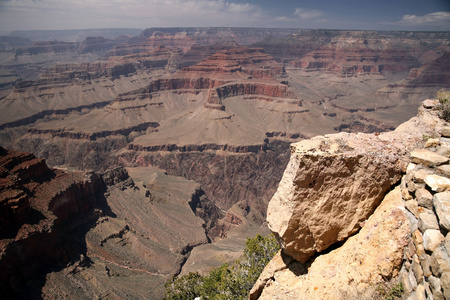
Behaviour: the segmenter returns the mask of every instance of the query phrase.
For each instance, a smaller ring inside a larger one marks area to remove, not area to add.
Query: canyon
[[[85,297],[162,298],[165,281],[174,275],[196,271],[205,272],[225,262],[233,262],[241,253],[247,236],[269,232],[266,223],[268,202],[275,193],[291,155],[290,144],[324,134],[342,132],[343,137],[352,132],[377,133],[392,130],[415,115],[422,100],[434,96],[439,89],[450,89],[449,34],[444,32],[394,32],[239,28],[149,28],[135,36],[86,37],[83,41],[26,42],[24,38],[8,39],[1,53],[0,114],[0,135],[1,157],[4,162],[2,196],[4,214],[1,262],[13,275],[3,281],[2,290],[17,297],[71,298],[81,291]],[[371,206],[362,208],[365,218],[371,214],[401,171],[391,168]],[[22,262],[9,259],[28,247],[38,247],[38,239],[45,239],[52,247],[23,255]],[[305,261],[323,248],[316,246],[299,255],[286,251],[300,261]],[[324,249],[334,242],[327,237],[320,241]],[[356,227],[349,227],[344,235],[354,234]],[[23,267],[24,273],[13,273]]]

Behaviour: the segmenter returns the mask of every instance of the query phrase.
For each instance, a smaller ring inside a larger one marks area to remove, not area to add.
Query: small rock
[[[422,104],[424,108],[429,109],[431,109],[437,106],[438,104],[438,100],[434,99],[428,99],[424,100]]]
[[[450,192],[441,192],[443,193],[438,193],[434,195],[433,200],[433,204],[437,215],[439,219],[439,224],[448,231],[450,231]]]
[[[418,230],[417,230],[412,233],[412,237],[414,244],[416,247],[416,249],[418,245],[423,244],[423,238],[422,233]]]
[[[431,269],[434,276],[439,277],[440,277],[443,272],[447,272],[450,271],[450,259],[449,255],[444,246],[440,245],[442,246],[437,247],[431,256],[430,261],[431,265]]]
[[[415,183],[411,180],[412,181],[407,182],[407,188],[409,192],[414,193],[416,191],[417,187],[416,188],[417,184]]]
[[[439,245],[444,239],[444,237],[440,231],[435,229],[429,229],[424,232],[423,237],[423,245],[425,250],[433,252]]]
[[[447,163],[449,159],[446,157],[425,149],[418,149],[411,152],[411,159],[413,163],[422,164],[426,166],[430,166],[431,167],[441,165]]]
[[[409,192],[407,188],[403,188],[401,191],[402,195],[402,197],[405,201],[407,200],[411,200],[412,198],[412,197]]]
[[[450,126],[446,126],[444,127],[443,127],[441,131],[441,135],[445,137],[450,137]]]
[[[446,299],[450,299],[450,271],[445,271],[447,272],[442,273],[440,280],[441,281],[441,285],[445,298]]]
[[[427,190],[425,188],[421,188],[421,189],[416,190],[415,195],[417,202],[419,206],[424,207],[428,209],[432,209],[433,207],[433,203],[432,201],[433,197],[431,193]]]
[[[437,146],[436,149],[436,153],[443,156],[448,157],[450,156],[450,147],[447,146],[449,145],[440,145],[442,146]]]
[[[428,280],[430,284],[431,289],[433,292],[438,291],[442,290],[441,289],[440,279],[436,277],[432,276],[429,276]]]
[[[434,297],[429,299],[437,300],[445,300],[444,296],[441,290],[433,292],[432,296]]]
[[[450,179],[448,178],[436,175],[432,174],[434,175],[429,175],[425,178],[425,182],[433,191],[438,192],[442,192],[448,190],[450,190]]]
[[[425,148],[429,148],[431,147],[438,146],[440,142],[440,140],[436,138],[431,138],[427,140],[425,144]]]
[[[425,277],[429,277],[432,276],[431,267],[430,257],[427,255],[423,255],[423,258],[420,259],[421,267],[422,265],[423,274]]]
[[[411,293],[416,287],[417,285],[416,279],[415,279],[413,274],[407,271],[405,267],[402,267],[402,268],[399,273],[399,280],[402,285],[404,289],[407,294]],[[410,273],[412,275],[412,279],[410,275]]]
[[[419,218],[419,213],[418,208],[417,201],[413,200],[407,200],[409,201],[405,201],[405,206],[418,220]]]
[[[415,182],[420,183],[424,183],[427,176],[431,174],[431,173],[424,169],[421,169],[414,172],[413,178]]]
[[[434,229],[439,230],[439,225],[436,216],[432,211],[427,209],[423,209],[423,212],[419,214],[419,228],[421,232],[425,232],[428,229]]]
[[[426,300],[425,289],[424,285],[423,284],[419,284],[417,287],[416,292],[416,299],[419,300]]]
[[[412,269],[414,273],[417,283],[420,284],[423,280],[423,278],[424,274],[418,257],[417,254],[414,254],[412,262]]]

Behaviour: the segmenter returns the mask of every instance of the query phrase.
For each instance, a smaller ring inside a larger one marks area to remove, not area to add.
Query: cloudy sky
[[[450,31],[450,0],[288,0],[0,0],[0,31],[39,29],[75,29],[98,28],[138,28],[190,26],[234,26],[263,27],[320,28],[329,29],[366,29],[389,30],[431,30]]]

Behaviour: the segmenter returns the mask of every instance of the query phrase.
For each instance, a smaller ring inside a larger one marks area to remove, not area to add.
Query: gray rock
[[[447,272],[442,273],[440,280],[445,299],[450,299],[450,271],[445,271]]]
[[[435,229],[429,229],[424,232],[423,237],[423,245],[425,250],[433,252],[441,243],[444,239],[444,237],[440,231]]]
[[[436,149],[436,153],[443,156],[448,157],[450,156],[450,147],[449,147],[446,145],[440,145],[442,146],[437,146]]]
[[[428,209],[423,209],[423,212],[419,214],[419,228],[421,232],[425,232],[428,229],[434,229],[439,230],[439,224],[435,214],[430,210]]]
[[[420,259],[420,263],[423,271],[423,275],[426,277],[428,277],[432,276],[431,267],[431,260],[429,256],[427,255],[422,255],[424,256]]]
[[[438,193],[434,195],[433,200],[433,204],[439,219],[439,224],[448,231],[450,231],[450,192],[441,192],[443,193]]]
[[[434,276],[439,277],[440,277],[443,272],[447,272],[450,271],[450,257],[447,251],[443,245],[439,245],[433,252],[430,259],[431,267],[432,272]]]
[[[412,272],[408,272],[404,266],[403,266],[399,273],[399,280],[402,285],[404,289],[407,294],[411,293],[416,287],[417,286],[417,282]]]
[[[424,207],[428,209],[432,209],[433,207],[433,200],[432,202],[433,197],[431,193],[427,190],[425,188],[421,188],[421,189],[416,190],[415,195],[418,205]]]
[[[430,284],[431,289],[433,292],[438,291],[442,290],[441,289],[440,279],[434,276],[430,276],[429,275],[428,280]]]

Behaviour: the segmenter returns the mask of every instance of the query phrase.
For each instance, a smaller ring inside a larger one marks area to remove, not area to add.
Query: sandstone
[[[425,144],[425,148],[428,148],[438,146],[440,144],[440,140],[436,138],[431,138],[427,140]]]
[[[413,199],[408,189],[407,188],[403,188],[401,192],[402,192],[402,196],[405,201]]]
[[[423,238],[422,233],[418,230],[417,230],[412,233],[412,238],[414,243],[416,247],[416,248],[421,244],[423,244]]]
[[[450,147],[447,145],[444,145],[436,147],[436,153],[443,156],[448,157],[450,157]]]
[[[416,190],[415,196],[418,204],[419,206],[424,207],[428,209],[433,209],[433,197],[431,193],[427,190],[423,188]]]
[[[443,193],[438,193],[434,195],[433,200],[433,204],[437,215],[439,219],[439,224],[448,231],[450,231],[450,192],[441,192]]]
[[[296,293],[297,298],[293,297],[288,299],[331,299],[336,299],[336,295],[340,295],[344,299],[348,298],[347,292],[354,290],[360,292],[360,299],[370,299],[369,295],[363,293],[369,291],[368,287],[398,274],[403,257],[402,250],[408,244],[409,226],[402,203],[401,193],[398,187],[388,194],[374,213],[367,221],[359,233],[349,238],[342,246],[327,253],[317,256],[309,268],[307,274],[296,273],[287,268],[274,274],[276,284],[266,284],[259,299],[271,299],[276,296]],[[415,289],[417,283],[412,272],[411,289]],[[407,279],[409,275],[403,273]]]
[[[412,162],[419,164],[423,164],[423,165],[432,167],[433,166],[437,166],[448,162],[448,158],[431,151],[424,149],[418,149],[411,152],[411,156]]]
[[[450,179],[448,178],[436,175],[432,174],[434,175],[429,175],[425,178],[425,182],[433,191],[438,192],[442,192],[446,191],[450,189]]]
[[[439,230],[439,225],[436,217],[433,211],[427,209],[423,209],[424,212],[420,213],[419,216],[419,230],[420,228],[421,232],[425,232],[428,229],[432,229]]]
[[[423,237],[423,243],[425,250],[430,251],[434,251],[444,239],[444,237],[440,231],[435,229],[428,229],[424,232]]]
[[[418,220],[419,218],[419,211],[417,201],[413,200],[407,200],[409,201],[405,201],[405,206]]]
[[[450,137],[450,126],[444,126],[441,131],[441,135],[445,137]]]
[[[419,285],[422,281],[423,283],[423,278],[424,274],[420,264],[419,258],[418,258],[417,254],[414,254],[412,262],[412,269],[414,273],[417,282]]]
[[[392,150],[383,152],[384,143],[375,136],[360,134],[353,136],[341,133],[322,137],[318,137],[300,142],[291,146],[292,152],[290,160],[277,191],[269,204],[267,215],[268,226],[278,238],[285,252],[301,262],[305,262],[316,252],[321,252],[337,241],[342,241],[360,228],[360,222],[364,221],[374,210],[392,184],[399,180],[401,171]]]
[[[413,180],[418,183],[423,183],[425,182],[425,178],[432,173],[424,169],[420,169],[420,170],[415,171],[413,176]]]

